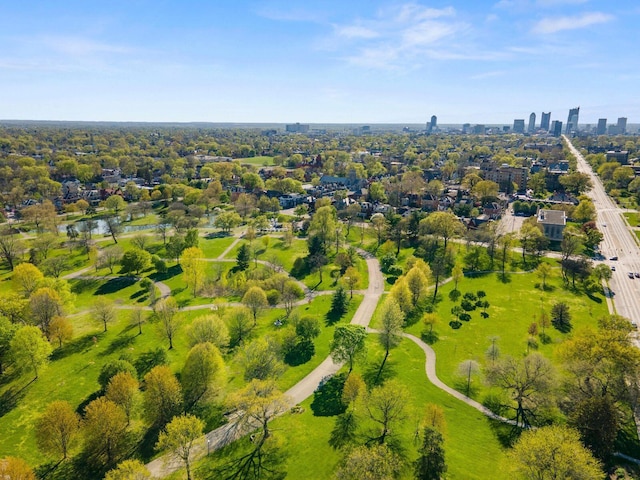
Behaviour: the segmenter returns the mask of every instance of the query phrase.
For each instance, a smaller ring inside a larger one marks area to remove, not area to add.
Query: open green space
[[[255,157],[250,157],[235,159],[233,160],[239,162],[244,165],[263,166],[274,166],[273,156],[257,156]]]
[[[630,226],[634,227],[638,227],[640,224],[640,214],[637,212],[627,212],[623,213],[624,218],[626,219]]]

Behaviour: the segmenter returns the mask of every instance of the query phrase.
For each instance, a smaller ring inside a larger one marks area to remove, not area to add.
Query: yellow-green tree
[[[193,296],[195,297],[202,286],[205,278],[205,264],[204,255],[201,249],[197,247],[191,247],[184,250],[181,256],[180,263],[183,271],[185,283],[192,291]]]
[[[104,480],[143,480],[150,479],[151,475],[150,473],[143,463],[138,460],[126,460],[117,465],[118,466],[107,473]]]
[[[177,457],[184,463],[187,474],[187,479],[191,480],[191,461],[192,453],[197,441],[202,434],[204,423],[195,416],[187,414],[175,417],[160,434],[156,446],[156,450],[169,450],[170,455]]]
[[[34,265],[30,263],[21,263],[14,268],[12,278],[14,284],[19,291],[23,294],[25,298],[28,297],[37,289],[39,281],[44,277],[43,273]]]
[[[71,405],[66,401],[59,400],[51,402],[36,423],[36,437],[39,448],[44,453],[65,460],[67,459],[70,451],[74,445],[80,430],[80,418]]]

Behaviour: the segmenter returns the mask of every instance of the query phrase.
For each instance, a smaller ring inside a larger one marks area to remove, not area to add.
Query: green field
[[[239,161],[242,165],[265,166],[274,166],[274,157],[270,156],[257,156],[255,157],[251,157],[236,159],[233,161]]]

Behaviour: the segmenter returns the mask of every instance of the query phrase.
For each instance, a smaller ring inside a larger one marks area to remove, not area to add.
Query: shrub
[[[272,306],[277,305],[280,301],[281,296],[279,291],[274,289],[273,289],[266,292],[267,298],[267,300],[270,306]]]
[[[137,376],[137,372],[133,365],[127,361],[118,359],[120,360],[113,360],[103,365],[98,378],[98,381],[102,389],[104,390],[112,377],[119,373],[126,372],[131,374],[135,379]]]
[[[390,266],[387,273],[392,276],[398,277],[402,275],[403,273],[403,269],[400,267],[396,265],[392,265],[391,268]]]
[[[381,269],[384,273],[390,273],[389,270],[395,263],[396,262],[396,258],[394,254],[391,253],[387,253],[389,254],[384,255],[380,261]]]
[[[472,302],[467,299],[463,299],[461,303],[461,307],[466,311],[472,311],[476,309],[476,307],[475,303]]]
[[[449,324],[452,329],[459,329],[462,325],[463,324],[459,321],[455,320],[451,321],[450,320]]]
[[[471,315],[467,313],[461,313],[459,317],[460,320],[463,321],[467,322],[471,320]]]

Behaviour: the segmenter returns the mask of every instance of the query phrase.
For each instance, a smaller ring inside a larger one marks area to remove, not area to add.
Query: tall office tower
[[[618,133],[622,135],[626,134],[627,118],[625,117],[619,117],[617,121],[617,125]]]
[[[561,135],[562,131],[562,122],[560,121],[555,120],[551,123],[550,132],[551,132],[553,136],[558,137]]]
[[[534,133],[535,131],[535,127],[536,115],[533,111],[530,115],[529,120],[528,127],[527,129],[528,133]]]
[[[578,131],[578,125],[579,111],[580,107],[575,107],[577,108],[570,109],[569,112],[565,133],[573,133]]]
[[[544,131],[549,131],[550,127],[550,118],[551,112],[546,113],[542,112],[541,120],[540,129]]]
[[[514,133],[524,133],[525,123],[524,119],[516,119],[514,120],[513,129]]]
[[[430,132],[435,131],[437,128],[437,116],[433,115],[431,118],[429,123],[427,123],[427,131]]]
[[[607,119],[605,118],[600,118],[597,125],[596,132],[597,135],[605,135],[607,131]]]

